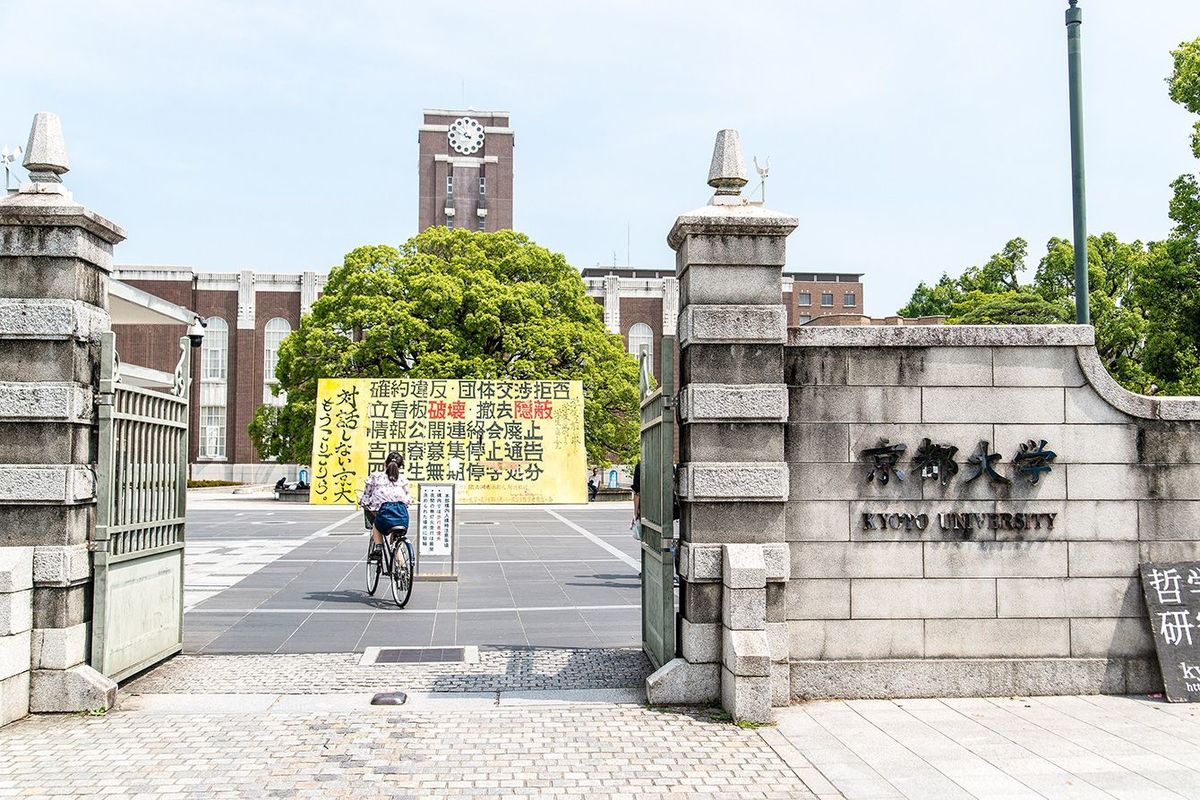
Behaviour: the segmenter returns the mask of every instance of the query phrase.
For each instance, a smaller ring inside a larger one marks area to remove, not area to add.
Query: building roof
[[[611,275],[630,278],[650,278],[675,277],[675,267],[624,266],[596,265],[582,268],[580,273],[585,277],[595,278]],[[801,281],[854,283],[861,282],[862,273],[836,273],[814,272],[806,270],[791,270],[784,268],[783,277]]]
[[[108,296],[111,316],[113,324],[176,325],[190,325],[197,319],[197,315],[192,311],[115,279],[110,279],[108,283]]]
[[[667,268],[643,266],[613,266],[598,265],[591,267],[582,267],[581,274],[585,277],[602,277],[610,275],[615,275],[621,277],[646,278],[665,277],[674,277],[675,273],[674,267]]]
[[[508,117],[512,114],[507,111],[492,111],[473,109],[462,109],[458,110],[448,109],[423,109],[422,114],[429,115],[464,116],[495,117]]]

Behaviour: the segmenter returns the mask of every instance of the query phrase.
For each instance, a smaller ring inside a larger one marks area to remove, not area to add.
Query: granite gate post
[[[750,203],[740,192],[747,181],[737,131],[719,131],[708,181],[716,192],[706,207],[679,216],[667,239],[676,254],[676,271],[680,289],[679,334],[681,357],[679,400],[680,443],[679,447],[681,656],[647,679],[648,699],[653,703],[719,701],[738,720],[769,721],[772,707],[789,703],[788,643],[784,587],[789,573],[784,511],[790,485],[783,447],[789,408],[782,353],[787,336],[786,313],[780,291],[786,239],[799,220]]]
[[[113,245],[125,239],[122,229],[73,200],[61,181],[69,167],[60,122],[54,114],[40,113],[35,117],[24,159],[30,181],[0,201],[0,594],[0,598],[13,598],[7,615],[0,614],[0,724],[31,711],[74,711],[109,707],[115,700],[116,684],[87,665],[91,571],[88,544],[95,508],[95,429],[94,382],[99,362],[100,334],[110,329],[107,292]]]

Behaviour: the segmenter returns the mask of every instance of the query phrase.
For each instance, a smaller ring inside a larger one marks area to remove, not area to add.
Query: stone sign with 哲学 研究
[[[1150,626],[1168,700],[1172,702],[1200,702],[1200,562],[1177,562],[1173,563],[1142,563],[1140,567],[1143,589],[1150,622]]]

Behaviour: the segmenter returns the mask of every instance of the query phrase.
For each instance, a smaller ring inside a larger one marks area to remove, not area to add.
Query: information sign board
[[[1173,562],[1169,563],[1142,563],[1140,567],[1142,583],[1152,633],[1168,700],[1172,702],[1200,702],[1200,562]]]
[[[451,483],[422,483],[420,487],[420,499],[418,511],[419,550],[420,556],[450,556],[453,552],[455,524],[455,485]]]

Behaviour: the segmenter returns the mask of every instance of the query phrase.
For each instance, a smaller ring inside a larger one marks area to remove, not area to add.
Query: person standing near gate
[[[403,457],[398,451],[392,451],[386,457],[383,470],[369,475],[360,503],[363,508],[375,512],[372,527],[372,539],[376,546],[369,557],[373,562],[381,558],[380,550],[387,532],[396,526],[409,527],[408,509],[412,502],[409,483],[403,472]]]
[[[640,504],[640,489],[641,471],[640,460],[635,466],[631,485],[633,500],[633,519],[631,523],[631,528],[634,532],[634,538],[640,541],[641,537]]]

